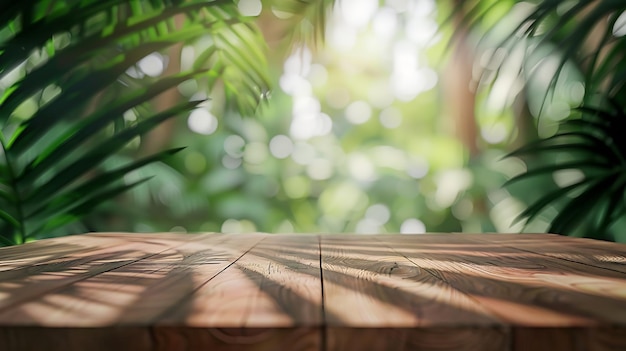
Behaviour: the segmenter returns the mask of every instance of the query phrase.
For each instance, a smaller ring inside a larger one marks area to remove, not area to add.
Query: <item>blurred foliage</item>
[[[541,140],[525,145],[510,156],[525,156],[531,168],[527,172],[512,179],[510,183],[531,185],[552,180],[553,185],[543,184],[544,192],[535,198],[520,216],[529,223],[541,216],[547,216],[550,232],[609,240],[626,241],[624,223],[626,187],[625,149],[618,131],[623,127],[626,96],[624,81],[626,70],[624,59],[626,40],[626,3],[619,1],[552,1],[466,1],[459,10],[466,26],[485,30],[485,21],[488,27],[477,47],[483,71],[481,82],[490,89],[493,96],[506,87],[510,98],[521,91],[527,97],[530,111],[537,119]],[[557,123],[547,130],[541,126],[547,119]]]
[[[101,172],[114,170],[144,156],[148,145],[157,145],[159,149],[186,146],[177,156],[124,173],[122,185],[131,185],[153,175],[150,181],[101,206],[79,222],[43,233],[48,236],[94,231],[333,232],[378,233],[555,231],[566,234],[623,241],[624,159],[618,132],[623,112],[621,42],[618,20],[626,5],[613,1],[523,1],[343,0],[338,1],[242,0],[233,2],[201,2],[217,6],[203,16],[185,15],[185,21],[212,21],[208,31],[177,41],[175,49],[156,49],[139,56],[99,95],[93,95],[91,108],[109,108],[122,97],[160,85],[166,75],[178,77],[192,71],[195,79],[177,80],[174,102],[206,101],[165,125],[158,133],[143,134],[103,161],[101,169],[80,179],[88,181]],[[159,99],[148,99],[122,112],[99,141],[133,126],[159,112]],[[471,109],[478,152],[473,154],[455,130],[454,104],[460,109]],[[36,72],[29,60],[12,76],[2,70],[1,91],[8,97],[15,82]],[[469,83],[475,107],[451,99],[450,86]],[[449,59],[461,35],[474,60],[463,66]],[[3,43],[14,37],[20,30],[7,25],[0,32]],[[25,114],[2,128],[5,134],[31,115]],[[157,27],[142,37],[147,42],[164,33]],[[48,101],[39,99],[30,104],[37,111]],[[520,215],[533,219],[524,225],[513,220]],[[473,80],[467,83],[456,73],[465,71]],[[120,46],[110,42],[116,50],[130,50],[133,46]],[[101,51],[109,53],[112,47],[93,46]],[[72,35],[70,48],[82,38]],[[108,58],[93,67],[102,70]],[[44,53],[45,42],[34,45]],[[611,150],[597,158],[599,150]],[[232,45],[235,37],[243,46]]]
[[[135,157],[112,167],[107,164],[126,148],[133,148],[141,136],[175,116],[197,110],[205,96],[182,99],[160,109],[150,102],[172,88],[191,82],[203,86],[198,91],[209,91],[218,84],[230,103],[244,113],[253,112],[268,90],[267,66],[263,38],[250,17],[242,16],[235,3],[228,1],[136,1],[64,1],[44,0],[2,4],[0,10],[0,113],[2,156],[0,164],[0,240],[3,246],[76,231],[71,225],[103,202],[145,181],[150,177],[133,178],[124,176],[145,165],[159,161],[181,149],[177,148]],[[165,63],[161,54],[183,43],[196,43],[200,53],[188,66],[163,77]]]
[[[106,218],[99,214],[88,219],[92,228],[99,228],[104,218],[108,230],[159,231],[294,232],[418,233],[426,231],[510,231],[510,221],[500,220],[497,229],[491,220],[490,205],[479,209],[474,198],[484,198],[485,191],[501,192],[507,161],[497,161],[506,152],[502,150],[485,155],[484,177],[476,178],[471,170],[466,168],[468,153],[450,130],[450,122],[440,116],[446,112],[436,70],[444,68],[445,40],[437,35],[439,14],[433,2],[424,2],[420,8],[407,2],[408,9],[386,8],[381,17],[376,3],[368,15],[374,25],[355,17],[346,25],[344,16],[356,13],[348,4],[339,3],[330,17],[325,44],[313,50],[297,45],[275,60],[272,74],[274,87],[270,101],[254,116],[237,113],[214,101],[210,109],[219,121],[217,128],[207,136],[189,133],[189,121],[178,120],[173,145],[185,144],[187,148],[182,155],[167,162],[167,177],[157,177],[146,186],[135,189],[125,201],[134,201],[142,206],[109,205]],[[261,15],[260,24],[268,17],[278,20],[270,7]],[[181,90],[181,94],[190,96],[195,90]],[[361,1],[351,6],[370,6]]]

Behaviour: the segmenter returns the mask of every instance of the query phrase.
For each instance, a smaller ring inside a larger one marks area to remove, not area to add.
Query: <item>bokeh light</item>
[[[273,87],[268,103],[246,115],[232,109],[218,91],[204,91],[201,81],[191,80],[178,85],[178,91],[186,100],[211,99],[188,115],[186,129],[194,135],[180,133],[175,142],[190,146],[177,169],[196,182],[178,191],[161,183],[158,199],[164,205],[187,198],[184,227],[189,231],[205,230],[235,233],[259,230],[269,232],[338,232],[368,234],[387,233],[419,234],[432,231],[509,231],[522,230],[510,220],[522,211],[524,203],[516,199],[517,194],[498,188],[504,181],[527,169],[524,159],[503,157],[514,140],[524,137],[512,107],[527,82],[530,123],[540,136],[551,136],[558,131],[558,124],[581,102],[587,92],[576,68],[565,64],[552,100],[543,101],[552,76],[559,68],[560,59],[549,46],[544,57],[525,60],[526,43],[518,43],[507,52],[495,48],[493,40],[483,42],[475,63],[453,63],[448,45],[453,26],[440,26],[450,8],[432,0],[340,0],[329,15],[323,44],[314,48],[298,42],[287,52],[278,52],[279,30],[269,25],[281,20],[294,20],[294,15],[276,8],[264,9],[261,0],[239,0],[236,7],[244,16],[259,17],[258,23],[272,47]],[[131,77],[160,76],[168,63],[167,55],[151,54],[126,73]],[[211,39],[184,45],[180,53],[180,68],[189,69]],[[562,172],[551,175],[554,186],[563,187],[582,178],[577,172]],[[124,115],[125,122],[135,123],[142,117],[139,111],[128,110]],[[475,150],[460,136],[474,126]],[[461,86],[477,105],[469,105],[453,91]],[[613,27],[613,36],[624,36],[623,14]],[[526,13],[523,3],[512,11],[514,17]],[[467,82],[459,78],[459,72],[469,77]],[[471,118],[470,124],[462,124],[462,118]],[[158,228],[153,223],[140,228]],[[492,83],[491,91],[481,88]],[[53,96],[53,87],[44,96]],[[529,72],[527,77],[520,77],[520,72]]]
[[[160,76],[163,72],[165,68],[165,58],[161,54],[157,53],[152,53],[139,61],[138,64],[139,69],[146,75],[152,77],[156,77]]]
[[[261,14],[262,9],[263,5],[261,0],[239,0],[238,5],[237,4],[238,9],[243,16],[257,16]]]
[[[193,110],[188,118],[188,126],[190,130],[194,132],[199,134],[208,135],[213,134],[216,130],[218,126],[218,121],[216,117],[207,110],[200,108],[200,109]]]

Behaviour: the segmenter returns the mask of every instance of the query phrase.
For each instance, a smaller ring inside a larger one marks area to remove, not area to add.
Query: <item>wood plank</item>
[[[25,266],[0,272],[0,311],[10,308],[45,294],[107,271],[122,267],[167,250],[172,247],[182,245],[186,241],[196,239],[200,236],[188,236],[177,240],[160,238],[158,234],[148,238],[135,239],[131,236],[119,237],[124,243],[117,245],[107,240],[104,249],[94,249],[90,246],[84,251],[79,249],[73,253],[64,252],[63,255],[42,263],[31,266]],[[13,321],[10,319],[3,319],[0,312],[0,324]],[[27,252],[29,248],[28,244],[21,246],[21,250]],[[89,241],[94,238],[89,238],[84,241]],[[103,239],[99,237],[96,241]]]
[[[507,235],[497,234],[484,234],[479,235],[469,235],[468,239],[500,243],[509,247],[532,252],[539,254],[576,262],[585,264],[597,267],[612,270],[626,274],[626,245],[584,238],[575,238],[552,234],[511,234]]]
[[[313,242],[314,246],[309,249],[305,242],[303,248],[310,251],[312,256],[318,256],[317,260],[312,260],[306,257],[299,258],[288,267],[284,265],[284,260],[290,257],[296,259],[296,253],[285,243],[281,245],[280,241],[295,241],[285,236],[269,236],[238,258],[227,268],[193,292],[188,298],[159,319],[159,324],[184,324],[196,327],[205,327],[238,328],[242,327],[261,328],[271,326],[280,328],[301,325],[319,326],[321,322],[321,289],[319,277],[319,249],[316,237],[302,237],[305,241]]]
[[[149,328],[135,327],[117,328],[113,327],[105,328],[58,328],[36,327],[12,327],[2,326],[0,330],[0,350],[7,351],[37,350],[56,351],[112,351],[151,351],[156,349]]]
[[[522,327],[514,329],[513,338],[512,351],[548,351],[559,350],[568,351],[572,350],[591,351],[613,351],[626,349],[626,326],[619,327],[602,327],[580,328],[526,328]]]
[[[496,317],[466,296],[394,252],[382,242],[368,236],[321,236],[321,242],[324,294],[329,351],[345,350],[348,345],[354,345],[349,349],[372,350],[504,350],[508,344],[508,330]],[[442,338],[450,341],[437,344],[433,341]],[[482,345],[482,349],[475,346]]]
[[[200,286],[213,277],[260,240],[261,236],[248,236],[204,235],[191,242],[184,241],[185,237],[176,237],[182,245],[161,252],[157,254],[79,281],[41,296],[36,300],[23,303],[0,314],[0,321],[9,321],[13,325],[38,325],[60,327],[98,327],[114,325],[150,325],[159,315],[178,303]],[[141,237],[140,242],[154,240],[150,237]]]
[[[133,339],[127,345],[115,343],[117,351],[134,350],[237,350],[241,351],[288,349],[308,351],[319,350],[319,328],[265,328],[227,329],[193,326],[180,323],[170,326],[166,324],[142,329],[133,325],[150,325],[158,314],[173,306],[180,313],[180,303],[196,289],[214,276],[262,239],[263,235],[231,235],[212,240],[213,236],[162,253],[130,265],[75,283],[72,288],[83,288],[83,297],[101,297],[97,302],[84,300],[65,306],[57,306],[50,316],[38,321],[38,324],[53,325],[59,330],[69,330],[62,348],[72,350],[72,345],[78,345],[76,349],[85,349],[83,330],[108,330],[113,340],[119,339],[114,330],[136,329],[136,333],[130,335],[141,341],[143,335],[148,335],[151,342],[147,347]],[[125,327],[112,329],[105,326],[113,324],[102,298],[114,301],[126,300],[125,309],[114,315],[121,318]],[[26,326],[22,328],[13,327],[9,339],[19,340],[18,345],[29,345],[22,336],[32,328]],[[146,287],[140,297],[130,301],[121,297],[120,293],[137,291],[129,288],[135,282],[134,286]],[[47,343],[55,339],[54,335],[42,332],[39,342]],[[102,325],[106,327],[93,329],[57,328],[64,325],[95,327]],[[190,285],[184,281],[191,273],[194,283]],[[76,295],[76,290],[67,289],[66,293]],[[21,312],[12,316],[20,318]],[[146,276],[150,276],[149,280],[142,281]],[[80,314],[87,311],[88,315]]]
[[[319,248],[316,236],[269,235],[224,270],[162,316],[154,329],[156,337],[163,350],[179,349],[185,344],[188,350],[269,350],[321,351],[321,293],[319,259]],[[300,257],[302,251],[317,259],[306,256]],[[182,325],[189,326],[185,328],[176,327]]]
[[[154,328],[153,339],[155,346],[150,350],[159,351],[199,351],[203,350],[220,351],[322,351],[319,346],[319,328],[246,328],[242,329],[234,328],[185,328],[173,326],[159,326]],[[123,349],[122,351],[134,351],[131,349]]]
[[[252,234],[241,234],[225,235],[218,244],[211,241],[201,242],[203,246],[192,245],[185,248],[183,261],[169,263],[167,275],[155,283],[146,287],[146,291],[138,304],[134,304],[129,312],[125,314],[120,323],[126,324],[147,323],[153,324],[160,323],[165,319],[170,318],[170,324],[183,326],[204,327],[203,325],[193,325],[187,324],[188,317],[185,313],[193,313],[189,308],[189,303],[200,289],[219,275],[259,242],[266,237],[262,234],[256,233]],[[178,320],[171,320],[173,315],[180,316]],[[169,302],[165,305],[163,301]]]
[[[180,299],[160,316],[154,320],[159,325],[183,325],[191,327],[242,327],[246,311],[242,306],[247,306],[256,292],[255,286],[234,264],[265,237],[260,236],[236,235],[248,241],[238,249],[238,254],[222,269],[216,272],[211,269],[210,278],[201,283],[194,289]],[[206,266],[200,266],[199,270],[203,270]]]
[[[75,235],[58,238],[46,239],[21,245],[0,248],[0,281],[14,278],[18,275],[11,271],[37,270],[33,268],[49,267],[54,264],[54,268],[69,267],[86,262],[90,259],[102,254],[109,254],[113,251],[124,250],[116,247],[139,242],[146,244],[163,246],[166,240],[173,245],[179,242],[184,242],[197,239],[199,235],[167,235],[173,233],[152,233],[148,234],[126,233],[98,233],[94,234]],[[149,240],[156,237],[156,240]]]
[[[565,351],[576,350],[589,350],[583,347],[584,343],[584,335],[587,329],[585,328],[532,328],[520,327],[513,330],[513,338],[512,351],[548,351],[561,350]]]
[[[320,327],[323,323],[322,308],[322,296],[319,239],[314,235],[271,235],[266,238],[235,263],[235,267],[244,273],[249,281],[253,281],[257,286],[257,294],[254,298],[249,308],[248,317],[245,323],[245,327],[265,327],[272,326],[277,327],[310,326]]]
[[[591,326],[600,323],[626,323],[626,295],[624,291],[626,280],[623,274],[578,263],[566,261],[529,252],[508,248],[497,243],[480,243],[469,239],[462,235],[448,234],[444,235],[426,235],[415,238],[391,237],[387,239],[394,248],[419,266],[431,272],[457,289],[471,296],[495,314],[516,325],[552,327]]]
[[[127,243],[124,238],[107,236],[91,237],[81,235],[41,240],[21,245],[0,248],[0,272],[22,268],[64,259],[69,255],[74,255],[80,252],[83,253],[98,251],[118,245]],[[0,276],[0,280],[4,278]]]
[[[333,332],[329,337],[328,351],[349,351],[353,350],[366,351],[510,351],[509,333],[506,328],[460,327],[402,328],[363,328],[333,327]]]
[[[599,351],[605,351],[626,350],[626,325],[620,325],[618,326],[604,326],[588,329],[586,330],[585,341],[586,350]]]
[[[371,350],[604,351],[626,349],[626,277],[621,260],[626,252],[623,245],[549,235],[547,242],[537,235],[466,235],[454,234],[410,236],[390,235],[365,236],[323,235],[208,235],[95,233],[76,237],[46,240],[17,248],[0,249],[0,350],[44,349],[51,350],[214,350],[223,351],[284,350],[307,351]]]
[[[390,248],[372,237],[322,236],[321,241],[326,310],[330,312],[336,311],[340,320],[326,319],[330,325],[348,325],[356,327],[378,326],[393,327],[406,327],[440,325],[487,325],[502,324],[498,319],[466,296],[417,266],[403,256],[397,254]]]

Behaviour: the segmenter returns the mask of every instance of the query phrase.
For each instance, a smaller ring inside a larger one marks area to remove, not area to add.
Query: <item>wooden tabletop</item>
[[[143,234],[99,233],[39,241],[21,246],[0,249],[0,350],[181,350],[302,351],[415,350],[542,351],[626,350],[626,245],[552,235],[452,234],[359,236],[355,235],[183,234]]]

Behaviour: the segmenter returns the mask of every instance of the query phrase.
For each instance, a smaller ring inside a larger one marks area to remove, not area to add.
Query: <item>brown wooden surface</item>
[[[0,249],[0,350],[242,350],[338,351],[349,350],[466,350],[503,351],[534,350],[593,351],[626,350],[626,245],[552,235],[452,234],[358,236],[354,235],[184,234],[143,234],[99,233],[41,241],[21,246]]]

